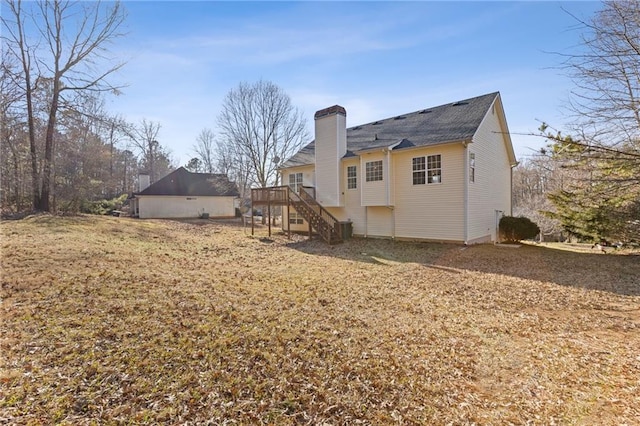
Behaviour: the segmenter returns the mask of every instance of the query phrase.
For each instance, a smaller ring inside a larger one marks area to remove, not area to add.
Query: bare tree
[[[568,135],[542,124],[541,134],[551,142],[549,153],[564,169],[573,171],[563,188],[549,195],[565,228],[579,236],[593,238],[627,238],[639,240],[637,212],[640,205],[640,4],[636,1],[621,0],[604,2],[602,9],[585,21],[576,17],[581,33],[581,45],[573,51],[562,55],[564,68],[575,84],[571,94],[569,108],[573,115]]]
[[[22,64],[22,87],[25,96],[31,149],[34,198],[34,208],[49,212],[55,153],[55,140],[58,114],[60,110],[73,107],[77,96],[85,91],[101,92],[114,91],[118,89],[107,81],[108,77],[123,66],[106,56],[108,44],[123,34],[119,30],[126,17],[119,1],[105,6],[102,2],[41,1],[29,4],[26,10],[20,0],[7,0],[9,17],[2,16],[3,28],[7,30],[3,40],[11,54]],[[48,84],[48,93],[46,107],[46,126],[42,173],[37,169],[38,160],[33,99],[34,91],[40,82]],[[28,18],[34,23],[38,34],[29,34],[25,23]],[[28,40],[31,35],[36,41]]]
[[[196,154],[198,159],[200,160],[201,166],[206,173],[213,173],[215,169],[215,139],[213,131],[205,128],[201,131],[196,140],[196,144],[193,146],[193,150]]]
[[[159,154],[162,152],[162,148],[157,140],[161,126],[160,123],[154,122],[146,119],[142,119],[139,125],[132,125],[128,127],[127,134],[133,145],[138,151],[142,157],[141,162],[147,167],[151,184],[160,178],[156,165]]]
[[[231,153],[227,156],[232,162],[231,167],[241,168],[248,164],[249,183],[264,187],[277,182],[277,164],[280,159],[287,158],[294,154],[308,137],[305,121],[298,109],[293,107],[289,96],[279,87],[271,82],[261,80],[254,84],[242,83],[228,93],[224,101],[218,123],[221,130],[222,144],[227,147],[226,153]]]
[[[591,20],[582,20],[576,17],[582,33],[580,49],[564,55],[564,66],[575,86],[571,93],[570,108],[574,115],[576,127],[590,139],[598,139],[608,145],[631,143],[638,149],[640,136],[640,2],[623,0],[604,2],[604,7]],[[595,144],[598,140],[591,140]]]
[[[539,226],[541,242],[545,235],[551,235],[562,231],[559,220],[549,216],[548,212],[554,211],[554,206],[546,196],[551,192],[561,189],[564,175],[566,171],[560,168],[556,161],[544,155],[539,155],[521,163],[514,169],[513,178],[513,206],[514,216],[523,216],[529,218]]]

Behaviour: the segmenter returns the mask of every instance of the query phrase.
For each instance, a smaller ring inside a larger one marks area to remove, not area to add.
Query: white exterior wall
[[[224,197],[202,196],[195,197],[173,196],[137,196],[139,210],[138,214],[140,218],[197,218],[203,213],[208,213],[210,217],[235,217],[235,212],[234,201],[236,197]]]
[[[342,206],[343,202],[342,194],[343,182],[341,170],[341,158],[346,154],[346,116],[340,113],[336,113],[315,119],[315,172],[317,176],[316,194],[316,198],[319,203],[325,207]]]
[[[505,144],[505,138],[506,126],[501,122],[497,105],[496,108],[490,108],[473,138],[473,143],[469,144],[468,151],[475,154],[475,181],[468,184],[468,242],[477,242],[496,241],[496,210],[502,211],[506,215],[511,215],[511,171],[510,162]]]
[[[421,239],[464,242],[464,173],[465,164],[464,157],[465,149],[461,143],[395,152],[392,157],[395,171],[395,237],[411,239]],[[412,158],[417,157],[441,154],[442,177],[441,183],[413,185],[413,171]]]
[[[361,206],[385,206],[390,205],[390,168],[387,160],[387,155],[381,152],[365,153],[360,156],[359,172],[359,176],[361,184]],[[383,181],[378,181],[366,182],[366,163],[374,161],[382,161],[383,167]]]

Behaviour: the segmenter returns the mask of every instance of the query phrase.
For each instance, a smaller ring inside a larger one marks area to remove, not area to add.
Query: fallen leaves
[[[1,421],[18,424],[114,424],[201,423],[226,424],[507,424],[640,423],[640,310],[640,265],[630,256],[594,256],[527,246],[511,251],[478,245],[464,250],[449,245],[354,239],[333,247],[297,236],[250,237],[237,223],[209,222],[205,225],[174,221],[146,221],[101,217],[58,218],[41,216],[21,221],[2,223],[2,297],[0,403]]]

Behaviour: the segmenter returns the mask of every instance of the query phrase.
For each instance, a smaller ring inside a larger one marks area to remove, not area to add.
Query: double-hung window
[[[431,184],[434,183],[441,183],[442,179],[441,154],[431,155],[427,156],[427,183]]]
[[[365,172],[366,182],[379,181],[383,181],[383,163],[382,160],[366,162],[366,168]]]
[[[412,159],[413,180],[413,184],[415,185],[426,184],[426,168],[425,157],[416,157]]]
[[[348,166],[347,169],[347,189],[357,189],[357,170],[356,166]]]
[[[289,223],[292,224],[303,224],[304,221],[302,216],[300,215],[296,212],[290,212],[289,215]]]

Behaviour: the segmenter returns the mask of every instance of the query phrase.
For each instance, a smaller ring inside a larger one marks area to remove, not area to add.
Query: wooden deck
[[[315,200],[315,188],[309,187],[299,187],[299,193],[294,192],[292,188],[288,186],[276,186],[278,187],[257,188],[251,189],[252,211],[255,206],[267,206],[267,219],[269,234],[271,237],[271,206],[286,206],[288,218],[291,206],[300,214],[304,217],[305,221],[309,224],[309,238],[311,238],[313,229],[326,241],[330,244],[342,242],[343,240],[342,229],[337,219],[333,216]],[[287,220],[287,231],[290,238],[291,234],[290,223]],[[252,235],[254,234],[254,224],[253,215],[251,215]]]

